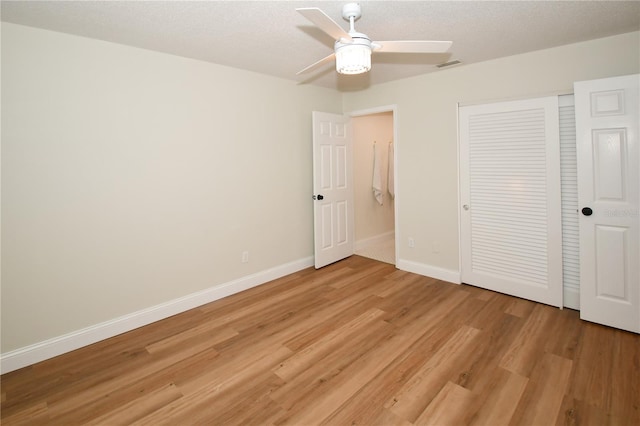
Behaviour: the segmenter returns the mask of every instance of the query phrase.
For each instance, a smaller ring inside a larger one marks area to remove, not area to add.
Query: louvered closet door
[[[558,97],[559,106],[560,156],[562,217],[562,248],[563,270],[563,305],[573,309],[580,310],[580,275],[579,242],[577,164],[574,95],[564,95]]]
[[[562,307],[562,240],[560,186],[560,158],[558,122],[558,97],[551,97],[460,107],[460,173],[462,282],[469,284],[555,306]]]

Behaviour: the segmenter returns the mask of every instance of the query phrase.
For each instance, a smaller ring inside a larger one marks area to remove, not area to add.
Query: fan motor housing
[[[350,32],[349,34],[352,38],[352,42],[347,42],[341,41],[345,39],[340,39],[336,41],[334,47],[336,52],[341,48],[345,46],[353,45],[354,44],[358,45],[362,45],[372,48],[372,43],[370,39],[366,34],[355,32]]]
[[[362,15],[361,10],[361,6],[357,3],[348,3],[343,6],[342,13],[342,15],[345,20],[349,21],[352,16],[355,20],[359,19]]]

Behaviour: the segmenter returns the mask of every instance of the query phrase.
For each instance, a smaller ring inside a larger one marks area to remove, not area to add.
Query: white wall
[[[95,40],[2,23],[2,353],[7,352],[109,320],[312,255],[311,110],[341,113],[341,97],[338,92],[216,65]],[[250,263],[240,263],[243,250],[250,251]]]
[[[353,149],[355,233],[355,242],[360,241],[394,231],[394,201],[387,191],[388,151],[389,142],[393,140],[393,112],[375,114],[353,117],[351,119],[353,134]],[[379,204],[373,194],[372,186],[373,180],[373,150],[374,140],[379,154],[379,158],[383,183],[383,205]]]
[[[511,98],[536,96],[571,91],[574,81],[637,73],[640,67],[640,53],[639,32],[616,36],[449,69],[420,76],[374,86],[364,91],[344,94],[343,103],[345,111],[374,108],[382,105],[397,104],[397,190],[399,238],[400,244],[398,266],[452,281],[459,276],[457,144],[456,104]],[[407,248],[408,237],[415,238],[415,248]]]

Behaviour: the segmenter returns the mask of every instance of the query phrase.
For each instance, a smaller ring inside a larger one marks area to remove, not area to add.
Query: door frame
[[[395,250],[395,265],[397,266],[399,259],[400,237],[398,216],[399,208],[398,183],[398,150],[397,146],[398,142],[398,118],[397,120],[398,111],[397,104],[376,107],[356,110],[346,113],[347,116],[352,117],[357,117],[371,115],[380,113],[391,112],[393,117],[393,131],[394,163],[394,181],[395,185],[394,208],[394,228]]]

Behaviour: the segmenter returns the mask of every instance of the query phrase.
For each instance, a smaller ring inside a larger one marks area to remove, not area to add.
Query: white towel
[[[391,141],[388,146],[388,177],[387,181],[388,185],[388,191],[392,199],[396,198],[395,197],[395,193],[394,170],[394,146]]]
[[[376,144],[374,142],[373,148],[374,152],[373,171],[373,180],[372,185],[374,197],[381,206],[383,203],[383,196],[382,175],[380,167],[381,165],[378,152],[376,148]]]

